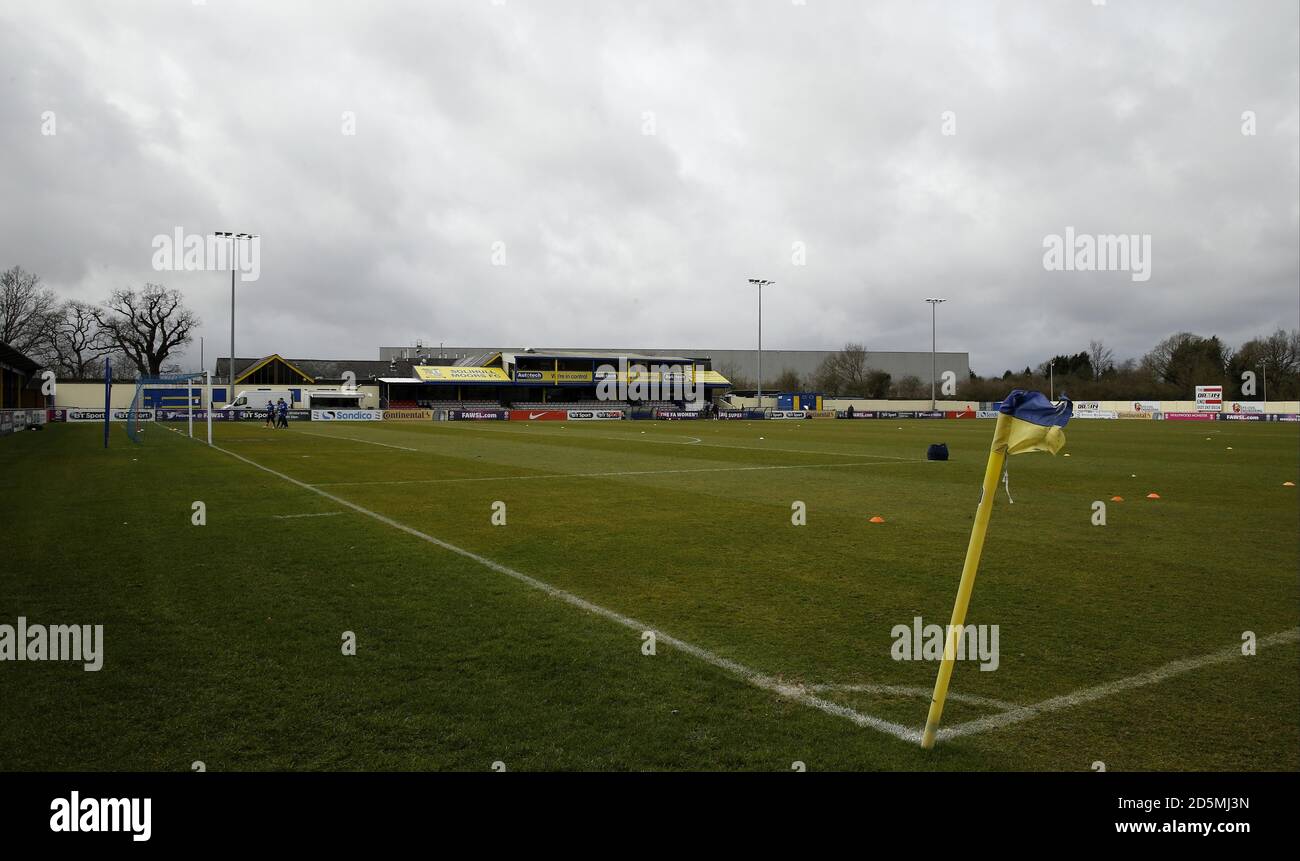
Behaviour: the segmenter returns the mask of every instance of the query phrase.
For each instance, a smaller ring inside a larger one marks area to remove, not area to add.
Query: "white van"
[[[250,410],[260,412],[265,411],[267,402],[276,403],[282,398],[291,409],[295,407],[293,392],[287,389],[264,388],[241,390],[233,402],[219,408],[221,410]]]

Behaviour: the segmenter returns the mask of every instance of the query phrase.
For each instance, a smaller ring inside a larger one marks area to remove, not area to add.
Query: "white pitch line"
[[[272,517],[276,519],[289,519],[304,518],[319,517],[338,516],[344,513],[335,511],[333,512],[309,513],[282,515],[273,515]]]
[[[859,466],[880,466],[928,462],[918,459],[909,461],[868,461],[841,463],[776,465],[629,471],[586,473],[551,473],[530,475],[498,476],[439,479],[384,480],[348,482],[323,482],[310,485],[316,487],[399,485],[441,483],[462,483],[496,481],[562,479],[702,473],[854,467]]]
[[[333,434],[327,434],[315,433],[304,431],[294,431],[299,434],[329,439],[339,439],[403,450],[413,452],[420,452],[420,449],[413,448],[392,444],[357,438],[349,437]]]
[[[1226,663],[1242,656],[1240,644],[1197,657],[1173,661],[1147,672],[1082,689],[1037,703],[939,730],[938,739],[945,740],[1000,728],[1027,720],[1047,712],[1057,711],[1090,702],[1124,691],[1161,682],[1172,677],[1215,664]],[[1272,634],[1257,641],[1257,648],[1300,641],[1300,627]]]
[[[213,448],[256,468],[429,543],[469,559],[489,569],[512,578],[559,600],[637,632],[654,631],[657,640],[698,659],[735,675],[752,685],[832,715],[847,719],[859,726],[876,730],[907,742],[918,743],[922,734],[918,730],[866,714],[810,694],[801,686],[785,683],[708,650],[672,636],[637,620],[591,602],[576,595],[472,552],[429,535],[414,528],[272,469],[234,452],[214,445]]]
[[[848,692],[931,698],[934,690],[929,687],[874,684],[812,684],[804,687],[811,692]],[[981,696],[950,691],[947,696],[949,700],[994,708],[1004,711],[1009,711],[1024,708],[1018,704]]]
[[[579,433],[567,435],[567,438],[594,439],[648,443],[679,446],[688,445],[705,447],[757,451],[810,454],[837,457],[861,457],[862,453],[796,449],[762,446],[746,446],[715,443],[698,443],[678,442],[670,440],[645,439],[629,436],[621,437],[592,435]],[[566,438],[556,433],[501,429],[489,429],[482,427],[467,427],[464,432],[475,430],[490,434],[508,434],[540,436],[551,436],[557,438]],[[895,456],[869,454],[865,456],[883,459],[909,461],[914,459]],[[467,422],[446,422],[447,427],[471,424]]]

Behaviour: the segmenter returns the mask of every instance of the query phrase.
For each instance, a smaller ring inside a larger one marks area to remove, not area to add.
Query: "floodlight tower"
[[[758,287],[758,322],[757,385],[758,408],[762,411],[762,377],[761,340],[762,304],[761,300],[763,287],[773,285],[774,281],[763,279],[750,278],[747,282]]]
[[[931,304],[932,310],[932,402],[931,411],[937,410],[936,386],[937,372],[937,328],[936,317],[937,305],[947,301],[946,299],[940,298],[926,298],[924,301]]]
[[[251,240],[259,237],[259,235],[253,234],[218,231],[213,234],[231,239],[231,310],[230,325],[231,329],[230,342],[230,351],[228,373],[228,380],[227,403],[233,403],[235,398],[234,385],[235,337],[235,278],[237,267],[237,241],[242,240]]]
[[[1049,401],[1054,402],[1054,372],[1055,358],[1049,362]]]

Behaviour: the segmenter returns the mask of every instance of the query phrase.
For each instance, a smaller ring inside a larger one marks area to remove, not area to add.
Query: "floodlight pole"
[[[234,386],[235,332],[235,302],[238,247],[237,242],[241,239],[250,240],[258,236],[253,234],[218,231],[213,235],[228,237],[231,241],[231,305],[230,328],[230,348],[228,372],[228,380],[227,403],[232,404],[235,398]]]
[[[207,427],[207,441],[209,446],[213,445],[212,426],[213,413],[212,392],[212,374],[205,368],[203,372],[204,377],[206,410],[205,408]]]
[[[1054,402],[1054,368],[1055,360],[1052,360],[1049,364],[1049,401]]]
[[[758,331],[757,374],[757,391],[758,409],[762,411],[762,345],[761,341],[762,325],[762,312],[761,291],[764,286],[770,286],[776,282],[770,280],[750,278],[747,282],[754,285],[758,288]]]
[[[931,304],[932,310],[932,400],[931,411],[937,410],[936,384],[937,376],[937,305],[948,300],[941,298],[926,298],[925,301]]]
[[[1267,385],[1267,358],[1262,358],[1260,361],[1261,368],[1263,372],[1263,391],[1264,409],[1267,413],[1268,408]]]

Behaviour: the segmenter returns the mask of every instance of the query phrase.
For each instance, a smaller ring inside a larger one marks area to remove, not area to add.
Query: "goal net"
[[[159,421],[185,422],[188,435],[192,437],[194,419],[203,419],[203,374],[199,372],[160,375],[138,379],[127,417],[126,428],[129,439],[138,444],[143,442],[143,437],[152,423]]]

